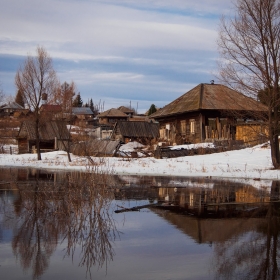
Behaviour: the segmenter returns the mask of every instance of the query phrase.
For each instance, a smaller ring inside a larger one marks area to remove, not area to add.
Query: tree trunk
[[[271,157],[273,165],[275,169],[280,169],[279,152],[279,146],[278,135],[275,135],[271,137],[270,136],[271,153]]]
[[[40,145],[40,141],[39,126],[39,118],[36,118],[35,124],[36,128],[35,126],[36,136],[36,142],[37,156],[37,160],[41,160]]]

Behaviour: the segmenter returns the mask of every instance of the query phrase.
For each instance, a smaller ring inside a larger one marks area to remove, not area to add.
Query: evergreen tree
[[[73,107],[82,107],[83,103],[82,99],[81,98],[80,94],[79,92],[75,98],[74,97],[73,103]]]
[[[148,116],[156,112],[157,110],[155,105],[153,104],[152,104],[149,109],[148,112]]]
[[[21,91],[19,90],[18,90],[15,98],[15,102],[17,103],[23,107],[25,106],[24,99]]]
[[[92,98],[91,97],[89,104],[90,109],[93,111],[94,111],[94,106]]]

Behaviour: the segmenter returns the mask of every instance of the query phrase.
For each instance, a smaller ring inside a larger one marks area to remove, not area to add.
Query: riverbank
[[[0,166],[23,167],[29,167],[49,169],[70,170],[79,170],[84,171],[92,167],[103,172],[109,171],[118,174],[136,175],[177,176],[201,177],[245,178],[258,180],[263,179],[269,179],[280,180],[280,170],[273,170],[270,154],[270,147],[266,145],[260,146],[233,151],[204,155],[189,156],[169,159],[156,159],[152,157],[144,158],[113,158],[115,157],[101,158],[93,157],[90,163],[86,157],[71,155],[72,162],[68,162],[68,158],[66,152],[60,151],[46,153],[42,153],[42,160],[38,162],[36,154],[26,154],[18,155],[0,154]]]

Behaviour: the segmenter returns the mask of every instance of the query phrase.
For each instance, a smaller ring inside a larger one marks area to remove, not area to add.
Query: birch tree
[[[280,102],[279,80],[280,74],[280,59],[279,55],[280,49],[280,0],[235,0],[235,16],[231,18],[221,17],[218,46],[221,55],[221,59],[219,65],[220,75],[220,79],[229,86],[257,99],[258,93],[262,91],[266,92],[266,99],[265,103],[268,107],[268,113],[267,117],[269,134],[269,138],[271,146],[271,157],[274,168],[280,169],[279,145],[278,138],[280,134],[279,124],[280,116],[279,106]]]
[[[15,84],[18,90],[21,92],[28,107],[34,114],[34,120],[35,126],[34,128],[36,136],[36,144],[37,154],[38,160],[41,160],[40,145],[40,137],[39,130],[41,121],[39,111],[41,104],[43,94],[47,94],[50,99],[53,94],[58,86],[58,82],[55,71],[54,71],[51,58],[47,52],[43,47],[37,47],[36,56],[29,55],[21,67],[18,70],[15,77]]]

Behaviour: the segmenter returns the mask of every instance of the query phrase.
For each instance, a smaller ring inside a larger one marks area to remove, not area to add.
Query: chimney
[[[42,95],[42,104],[47,104],[47,102],[48,94],[44,93]]]

